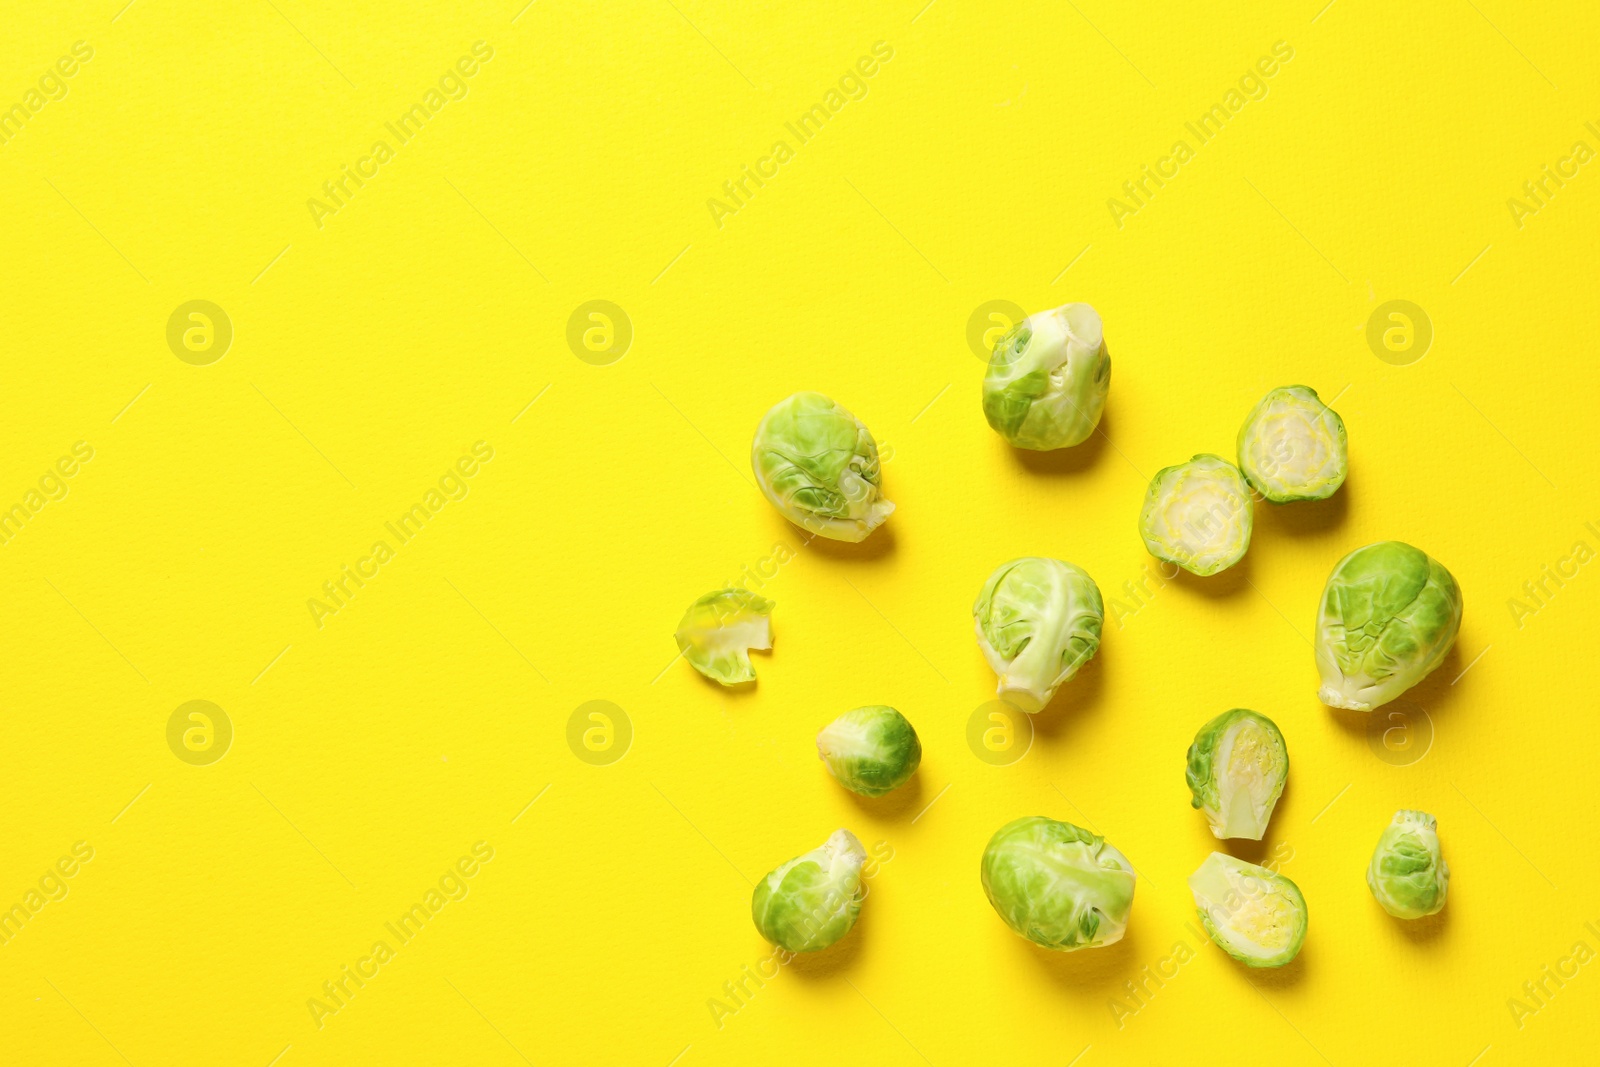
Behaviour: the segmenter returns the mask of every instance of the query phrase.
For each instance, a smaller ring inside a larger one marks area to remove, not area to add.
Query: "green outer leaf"
[[[1437,913],[1445,906],[1451,870],[1442,857],[1435,818],[1426,812],[1400,810],[1383,832],[1368,867],[1366,878],[1372,894],[1386,912],[1397,918],[1416,919]]]
[[[1200,576],[1211,576],[1237,563],[1248,551],[1253,527],[1253,502],[1247,482],[1235,466],[1214,454],[1196,454],[1189,462],[1162,468],[1150,482],[1139,518],[1140,535],[1148,551],[1160,560],[1174,564]],[[1181,510],[1189,495],[1209,490],[1222,493],[1229,504],[1196,512]],[[1176,529],[1171,525],[1172,518],[1180,521]]]
[[[1098,587],[1088,573],[1071,563],[1044,557],[1024,557],[1001,564],[989,575],[972,608],[978,645],[998,677],[997,694],[1027,713],[1037,712],[1049,703],[1056,691],[1096,654],[1101,637],[1105,607]]]
[[[1240,723],[1250,722],[1265,735],[1271,753],[1267,795],[1261,798],[1250,797],[1265,809],[1259,825],[1263,832],[1284,789],[1289,769],[1289,757],[1282,733],[1270,718],[1248,709],[1233,709],[1203,724],[1187,752],[1186,780],[1192,794],[1192,807],[1203,809],[1214,837],[1260,840],[1263,834],[1259,832],[1252,835],[1233,823],[1232,812],[1223,810],[1222,784],[1221,775],[1227,770],[1219,765],[1220,750],[1230,730]],[[1248,783],[1237,783],[1235,789]]]
[[[1012,445],[1029,450],[1050,450],[1079,444],[1091,435],[1101,418],[1109,386],[1111,364],[1098,314],[1088,304],[1070,304],[1034,314],[1015,326],[995,345],[983,384],[982,406],[988,423]]]
[[[1128,859],[1101,837],[1073,824],[1037,816],[1018,819],[1000,828],[989,841],[982,858],[980,873],[985,893],[997,913],[1015,933],[1047,948],[1066,951],[1109,945],[1123,938],[1134,895],[1136,876]]]
[[[867,706],[848,711],[818,733],[817,740],[819,757],[836,780],[847,789],[866,797],[880,797],[903,784],[917,771],[922,755],[922,747],[916,731],[898,710],[887,706]]]
[[[1188,880],[1200,919],[1210,939],[1229,956],[1253,968],[1277,968],[1292,962],[1302,948],[1308,926],[1308,912],[1303,894],[1292,880],[1269,869],[1213,851]],[[1290,916],[1289,927],[1275,931],[1282,944],[1281,950],[1265,956],[1251,954],[1249,943],[1220,919],[1235,917],[1247,921],[1252,917],[1258,902],[1269,901],[1286,903]],[[1235,887],[1235,879],[1249,879],[1250,893],[1242,892]]]
[[[1238,466],[1249,484],[1271,502],[1280,503],[1324,499],[1333,495],[1344,484],[1348,471],[1348,446],[1346,428],[1341,417],[1320,400],[1315,390],[1302,384],[1273,389],[1254,407],[1241,427],[1237,440]],[[1296,411],[1320,437],[1334,471],[1323,479],[1300,482],[1279,467],[1276,477],[1270,470],[1274,455],[1285,454],[1285,458],[1296,458],[1299,442],[1281,433],[1281,426],[1273,425],[1272,416],[1280,416],[1286,411]]]
[[[776,868],[757,883],[752,896],[752,920],[763,937],[791,952],[812,952],[824,950],[846,935],[856,922],[866,890],[861,877],[866,852],[850,830],[839,829],[823,845]]]
[[[814,533],[836,540],[860,542],[888,517],[895,506],[882,497],[880,462],[876,442],[864,425],[838,403],[818,392],[799,392],[774,405],[761,420],[752,443],[752,467],[764,496],[790,521]]]
[[[775,604],[741,587],[727,587],[701,596],[687,609],[674,636],[686,660],[700,673],[727,686],[753,681],[757,677],[748,655],[749,649],[771,649],[770,614]]]
[[[1336,564],[1325,585],[1318,615],[1314,647],[1322,685],[1318,695],[1324,704],[1366,712],[1395,698],[1428,675],[1441,663],[1456,640],[1464,608],[1459,584],[1443,566],[1418,549],[1396,540],[1367,545],[1350,553]]]

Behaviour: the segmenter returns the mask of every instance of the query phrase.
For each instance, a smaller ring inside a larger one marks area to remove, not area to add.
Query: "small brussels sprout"
[[[866,797],[879,797],[903,785],[917,770],[922,754],[921,742],[912,726],[897,709],[886,706],[866,706],[849,711],[832,722],[816,735],[819,756],[835,779],[847,789]]]
[[[788,520],[813,533],[836,540],[860,542],[891,515],[894,505],[882,497],[880,464],[877,444],[867,428],[839,404],[818,392],[795,393],[768,410],[757,428],[752,447],[752,467],[763,494]]]
[[[1037,816],[1018,819],[999,829],[990,840],[982,857],[981,880],[992,907],[1015,933],[1049,949],[1068,951],[1114,944],[1124,936],[1133,900],[1136,874],[1125,856],[1101,837],[1070,823]]]
[[[1388,541],[1365,546],[1346,555],[1333,569],[1323,591],[1316,627],[1314,650],[1321,681],[1318,697],[1326,705],[1366,712],[1393,699],[1424,678],[1441,663],[1455,642],[1463,611],[1462,592],[1450,572],[1420,550],[1402,542]]]
[[[1367,882],[1375,898],[1389,915],[1404,919],[1416,919],[1437,913],[1445,906],[1450,876],[1449,866],[1442,858],[1435,817],[1425,812],[1400,810],[1382,833],[1367,870]]]
[[[858,839],[847,829],[836,830],[821,847],[787,862],[770,872],[756,885],[752,900],[752,915],[756,928],[767,940],[791,952],[815,952],[828,948],[849,932],[857,920],[866,889],[861,880],[866,853]]]
[[[1332,496],[1344,483],[1348,467],[1348,450],[1345,426],[1339,415],[1321,401],[1314,389],[1297,385],[1273,389],[1252,410],[1239,432],[1237,444],[1239,467],[1251,485],[1273,503],[1323,499]]]
[[[1051,700],[1059,686],[1073,677],[1080,667],[1094,656],[1099,646],[1104,613],[1099,587],[1087,573],[1075,565],[1051,558],[1027,557],[1004,563],[989,576],[973,607],[977,639],[984,656],[998,676],[997,694],[1024,712],[1037,713]]]
[[[1214,837],[1261,840],[1285,784],[1289,766],[1286,744],[1280,730],[1269,718],[1247,709],[1233,709],[1209,721],[1200,729],[1188,751],[1186,777],[1192,796],[1192,806],[1203,810]]]
[[[1280,967],[1292,961],[1301,949],[1307,929],[1307,908],[1302,894],[1293,881],[1268,869],[1214,851],[1187,880],[1201,920],[1211,940],[1230,956],[1251,967],[1264,968]]]
[[[699,598],[688,609],[679,624],[675,637],[680,650],[691,665],[702,674],[727,686],[753,681],[756,676],[748,654],[751,649],[767,650],[772,647],[770,614],[775,604],[739,586],[714,591]]]
[[[1110,360],[1104,341],[1100,317],[1089,304],[1075,303],[1031,315],[1003,336],[994,348],[983,384],[983,410],[990,425],[1014,446],[1031,450],[1050,450],[1079,444],[1088,438],[1100,421],[1109,386]]]
[[[1201,576],[1213,575],[1240,561],[1248,549],[1252,533],[1253,505],[1247,484],[1236,467],[1215,455],[1199,454],[1186,463],[1161,469],[1151,482],[1139,518],[1140,533],[1150,554]]]

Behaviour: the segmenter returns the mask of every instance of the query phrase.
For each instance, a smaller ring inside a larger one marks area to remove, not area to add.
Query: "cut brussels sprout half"
[[[1073,677],[1082,665],[1095,655],[1100,641],[1104,612],[1101,594],[1092,577],[1075,565],[1051,558],[1029,557],[1009,561],[996,569],[988,578],[973,607],[977,641],[987,661],[998,676],[997,695],[1023,711],[1034,714],[1048,704],[1059,686]]]
[[[1201,576],[1213,575],[1240,561],[1248,549],[1252,533],[1253,505],[1248,486],[1236,467],[1215,455],[1201,454],[1186,463],[1161,469],[1149,486],[1139,519],[1140,533],[1150,554]]]
[[[848,790],[867,797],[879,797],[903,785],[917,770],[922,754],[920,741],[913,727],[898,710],[887,706],[865,706],[845,713],[820,731],[816,740],[819,756],[833,777]]]
[[[752,443],[752,467],[763,494],[788,520],[809,531],[834,540],[860,542],[889,517],[895,506],[882,496],[878,446],[868,429],[841,405],[819,393],[801,391],[776,404],[761,420]]]
[[[1398,540],[1367,545],[1345,556],[1333,569],[1323,591],[1316,627],[1314,648],[1321,681],[1318,697],[1325,705],[1366,712],[1393,699],[1423,679],[1442,662],[1455,642],[1464,610],[1461,590],[1449,571],[1422,551]]]
[[[766,650],[772,648],[771,613],[774,603],[740,587],[730,587],[706,594],[692,603],[680,622],[675,637],[682,654],[698,672],[724,685],[733,685],[752,681],[757,678],[748,654],[751,649]]]
[[[1426,812],[1400,810],[1382,833],[1367,871],[1367,881],[1373,895],[1386,912],[1397,918],[1416,919],[1437,913],[1445,906],[1451,870],[1442,857],[1435,818]]]
[[[866,891],[861,878],[866,853],[859,841],[848,829],[839,829],[820,847],[791,860],[769,873],[756,885],[752,900],[752,914],[755,925],[765,939],[791,952],[814,952],[826,949],[848,933],[857,920]]]
[[[1265,968],[1280,967],[1292,961],[1301,949],[1307,929],[1307,908],[1299,888],[1288,878],[1262,867],[1214,851],[1188,880],[1200,918],[1210,938],[1227,954],[1251,967]]]
[[[1286,743],[1278,727],[1269,718],[1247,709],[1233,709],[1211,720],[1200,729],[1188,751],[1186,777],[1192,796],[1192,806],[1202,809],[1215,838],[1261,840],[1286,781],[1289,765]]]
[[[1329,498],[1341,487],[1347,475],[1348,451],[1344,421],[1308,387],[1297,385],[1273,389],[1255,406],[1239,431],[1237,449],[1240,469],[1251,485],[1270,501],[1278,503]]]
[[[1072,824],[1038,816],[1017,819],[994,833],[982,856],[981,877],[986,895],[997,913],[1015,933],[1046,948],[1063,951],[1105,946],[1120,940],[1125,932],[1134,895],[1136,874],[1125,856],[1099,836]]]
[[[1109,386],[1110,362],[1099,316],[1089,304],[1075,303],[1031,315],[1003,336],[993,350],[983,385],[982,407],[990,425],[1015,447],[1032,450],[1050,450],[1079,444],[1088,438],[1100,421]]]

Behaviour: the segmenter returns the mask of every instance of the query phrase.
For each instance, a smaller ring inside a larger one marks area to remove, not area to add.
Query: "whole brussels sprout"
[[[1012,560],[1000,566],[989,576],[973,607],[977,639],[984,656],[998,676],[997,694],[1024,712],[1037,713],[1051,700],[1059,686],[1073,677],[1080,667],[1094,656],[1099,646],[1104,613],[1101,593],[1090,575],[1075,565],[1051,558],[1030,557]]]
[[[730,587],[711,592],[698,599],[688,608],[674,635],[680,650],[694,669],[726,686],[752,681],[756,676],[748,654],[751,649],[767,650],[772,647],[770,614],[774,603],[740,587]]]
[[[1201,576],[1213,575],[1240,561],[1249,547],[1253,523],[1253,503],[1246,482],[1236,467],[1215,455],[1199,454],[1186,463],[1164,468],[1151,481],[1139,518],[1140,534],[1151,555]]]
[[[788,520],[813,533],[836,540],[860,542],[890,516],[895,506],[882,497],[880,464],[877,444],[865,426],[843,407],[820,393],[801,391],[781,401],[768,411],[757,428],[752,447],[752,466],[758,483],[765,496]]]
[[[983,410],[990,425],[1015,447],[1033,450],[1049,450],[1079,444],[1088,438],[1100,421],[1109,387],[1110,363],[1099,315],[1088,304],[1076,303],[1031,315],[1003,336],[993,350],[983,385]]]
[[[1435,817],[1425,812],[1400,810],[1381,836],[1367,870],[1367,882],[1375,898],[1389,915],[1404,919],[1416,919],[1437,913],[1445,906],[1450,876],[1449,866],[1442,858]]]
[[[1298,385],[1273,389],[1255,406],[1238,433],[1237,449],[1240,469],[1251,485],[1273,503],[1323,499],[1332,496],[1343,484],[1348,470],[1348,450],[1345,426],[1339,415],[1320,401],[1314,389]]]
[[[791,860],[769,873],[756,885],[751,902],[754,924],[765,939],[791,952],[812,952],[824,950],[848,933],[856,921],[866,892],[861,876],[866,854],[859,840],[848,829],[839,829],[820,847]]]
[[[1291,962],[1301,949],[1307,929],[1307,909],[1303,895],[1293,881],[1266,868],[1214,851],[1187,881],[1200,917],[1210,939],[1231,957],[1253,968],[1276,968]]]
[[[1110,945],[1123,938],[1132,905],[1137,874],[1125,856],[1099,836],[1073,824],[1037,816],[1018,819],[999,829],[987,844],[981,863],[981,881],[992,907],[1015,933],[1046,948],[1066,951]]]
[[[1186,779],[1192,794],[1192,806],[1203,810],[1214,837],[1261,840],[1286,781],[1289,763],[1285,741],[1277,726],[1269,718],[1247,709],[1233,709],[1209,721],[1200,729],[1188,751]]]
[[[1462,592],[1450,572],[1419,549],[1395,540],[1367,545],[1348,554],[1334,568],[1325,585],[1317,619],[1314,650],[1321,681],[1318,697],[1325,705],[1366,712],[1393,699],[1424,678],[1443,661],[1456,640],[1463,612]]]
[[[845,713],[820,731],[816,740],[819,756],[835,779],[847,789],[866,797],[879,797],[904,784],[917,771],[922,753],[920,741],[912,725],[896,709],[886,706],[865,706]]]

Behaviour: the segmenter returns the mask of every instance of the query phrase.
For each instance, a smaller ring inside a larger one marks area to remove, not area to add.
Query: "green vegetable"
[[[1340,488],[1348,473],[1348,450],[1345,426],[1339,415],[1320,401],[1316,392],[1308,387],[1296,385],[1273,389],[1252,410],[1239,432],[1237,446],[1239,467],[1251,485],[1269,500],[1275,503],[1328,498]]]
[[[1315,656],[1321,679],[1319,700],[1334,707],[1366,711],[1392,700],[1425,677],[1442,662],[1456,640],[1463,612],[1462,591],[1444,566],[1412,546],[1395,540],[1365,546],[1344,557],[1333,569],[1323,591],[1315,635]]]
[[[1292,961],[1301,949],[1307,929],[1307,908],[1300,890],[1291,880],[1270,870],[1214,851],[1188,880],[1200,918],[1210,938],[1230,956],[1249,966],[1261,968],[1280,967]]]
[[[816,952],[827,948],[847,934],[856,921],[866,892],[861,875],[866,856],[860,841],[847,829],[838,829],[823,845],[776,868],[756,885],[752,900],[752,916],[757,929],[767,940],[791,952]]]
[[[1253,519],[1253,505],[1248,486],[1237,468],[1215,455],[1201,454],[1186,463],[1161,469],[1151,482],[1139,518],[1140,533],[1150,554],[1201,576],[1210,576],[1238,562],[1249,548]]]
[[[1015,933],[1046,948],[1065,951],[1109,945],[1123,938],[1134,895],[1136,875],[1125,856],[1099,836],[1072,824],[1038,816],[1018,819],[999,829],[989,841],[982,858],[981,879],[992,907]]]
[[[1277,726],[1269,718],[1247,709],[1233,709],[1209,721],[1200,729],[1188,751],[1186,778],[1192,794],[1192,806],[1203,810],[1215,838],[1261,839],[1285,785],[1289,764],[1285,741]]]
[[[687,660],[700,673],[726,686],[752,681],[756,676],[748,655],[750,649],[768,650],[772,647],[770,614],[775,604],[738,586],[710,592],[696,600],[685,613],[675,634],[677,644]]]
[[[1049,450],[1075,445],[1087,439],[1100,421],[1109,386],[1110,363],[1099,315],[1088,304],[1076,303],[1031,315],[1003,336],[994,348],[983,384],[983,410],[990,425],[1015,447],[1033,450]]]
[[[1375,898],[1390,915],[1404,919],[1415,919],[1437,913],[1445,906],[1450,874],[1449,866],[1442,858],[1435,817],[1424,812],[1400,810],[1381,836],[1367,870],[1367,882]]]
[[[758,483],[765,496],[788,520],[813,533],[836,540],[860,542],[888,518],[895,506],[882,497],[880,463],[877,445],[868,429],[838,403],[819,393],[801,391],[770,408],[758,426],[752,446],[752,466]]]
[[[1098,649],[1104,614],[1101,592],[1087,573],[1073,564],[1050,558],[1030,557],[1005,562],[989,576],[973,607],[978,644],[998,677],[997,694],[1024,712],[1037,713]]]
[[[903,784],[916,772],[922,754],[921,744],[914,728],[895,708],[884,706],[866,706],[845,713],[822,730],[816,738],[819,756],[835,779],[847,789],[867,797],[880,797]]]

